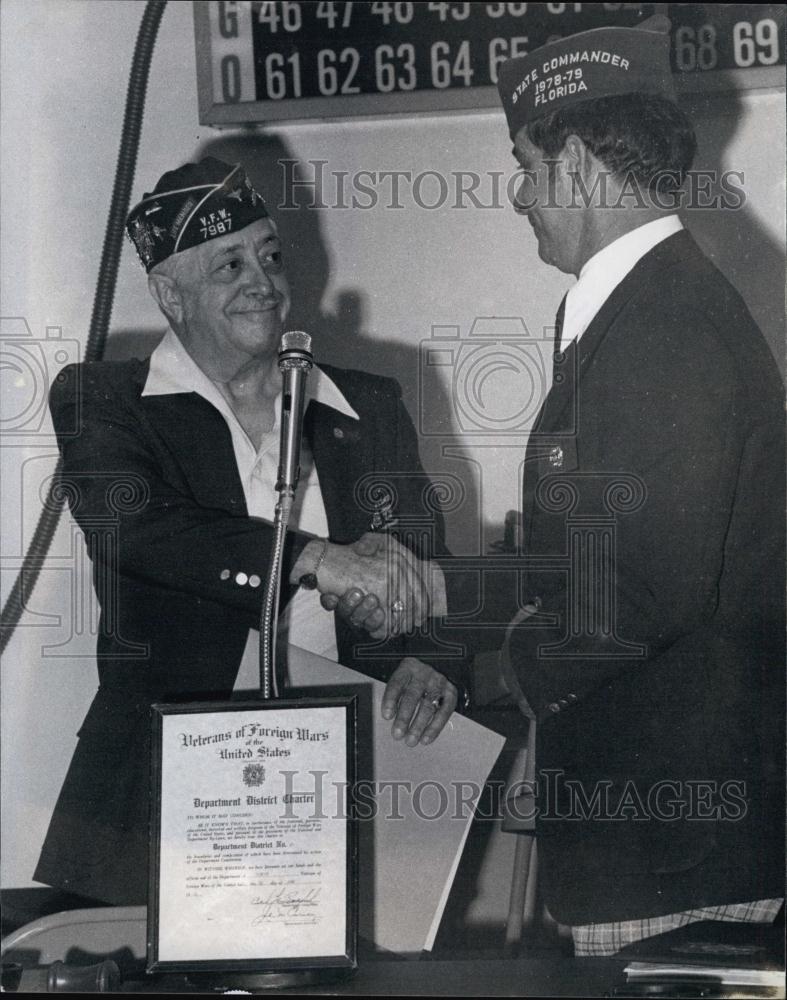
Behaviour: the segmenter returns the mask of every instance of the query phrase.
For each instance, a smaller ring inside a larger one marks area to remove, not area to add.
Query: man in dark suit
[[[577,954],[608,954],[630,942],[699,919],[772,920],[783,897],[784,436],[782,384],[767,345],[738,293],[704,256],[674,211],[696,147],[692,127],[675,102],[670,75],[668,25],[656,18],[637,29],[601,29],[565,39],[500,67],[499,87],[523,180],[517,206],[532,226],[541,260],[579,278],[560,307],[557,323],[555,379],[530,440],[524,465],[523,558],[557,556],[552,569],[527,568],[522,586],[531,614],[510,632],[509,659],[538,726],[539,852],[546,902],[556,920],[572,926]]]
[[[229,697],[234,687],[258,684],[258,632],[262,591],[271,554],[279,436],[279,346],[290,297],[278,230],[241,166],[210,159],[167,173],[131,213],[127,227],[148,273],[149,287],[171,327],[149,360],[70,366],[59,375],[51,391],[51,408],[63,459],[62,490],[84,534],[102,612],[97,650],[100,687],[85,719],[34,878],[81,895],[117,904],[143,903],[147,888],[150,704]],[[416,436],[395,380],[317,365],[309,376],[302,473],[284,560],[285,593],[281,629],[294,643],[389,682],[387,698],[394,736],[411,746],[435,740],[457,703],[461,670],[425,632],[373,643],[353,626],[361,613],[376,636],[413,631],[427,611],[421,558],[444,551],[442,519],[419,460]],[[343,596],[344,619],[322,610],[315,586]],[[359,590],[389,595],[370,617]],[[397,540],[398,525],[414,540],[415,553]]]
[[[500,624],[510,622],[503,662],[522,705],[536,724],[537,841],[544,898],[553,918],[572,927],[576,954],[611,954],[630,943],[702,919],[772,921],[783,901],[784,871],[784,393],[770,351],[738,293],[702,253],[677,215],[683,182],[696,150],[693,129],[673,98],[666,19],[655,18],[636,29],[599,29],[564,39],[500,66],[499,87],[523,180],[515,206],[530,222],[542,261],[578,278],[557,313],[554,381],[529,439],[524,468],[521,565],[517,584],[490,561],[472,576],[444,564],[449,614],[458,614],[455,633],[479,649],[501,643]],[[468,629],[466,614],[481,607],[475,629]]]

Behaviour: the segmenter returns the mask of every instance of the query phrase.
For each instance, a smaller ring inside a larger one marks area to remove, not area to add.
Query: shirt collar
[[[611,293],[635,266],[639,260],[659,243],[683,229],[680,219],[675,213],[642,225],[620,237],[599,251],[586,262],[581,271],[577,282],[567,294],[561,346],[567,344],[574,339],[579,339]]]
[[[226,404],[218,388],[200,368],[185,348],[171,327],[150,356],[150,367],[142,394],[144,396],[195,392],[222,410]],[[306,397],[307,403],[313,400],[327,406],[351,418],[358,420],[358,415],[336,384],[322,369],[315,365],[309,375],[306,385]]]

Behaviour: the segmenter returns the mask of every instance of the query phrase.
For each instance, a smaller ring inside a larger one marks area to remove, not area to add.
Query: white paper
[[[345,819],[347,766],[345,708],[328,706],[163,715],[158,962],[295,958],[343,955],[346,949],[347,824]],[[319,775],[322,798],[315,791],[315,774]]]
[[[400,953],[413,953],[432,948],[480,793],[505,742],[504,737],[455,713],[437,740],[430,745],[411,748],[391,737],[391,722],[383,719],[380,711],[385,685],[360,673],[290,645],[288,652],[290,683],[295,687],[321,686],[346,693],[359,692],[359,780],[373,783],[377,795],[372,819],[359,819],[359,933],[380,947]]]

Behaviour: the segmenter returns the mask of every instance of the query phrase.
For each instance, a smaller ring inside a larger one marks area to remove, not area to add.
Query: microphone
[[[293,497],[298,484],[300,472],[300,457],[303,422],[303,411],[307,376],[313,365],[311,349],[311,337],[303,331],[287,331],[281,338],[278,360],[278,366],[283,378],[283,385],[281,409],[281,431],[278,475],[275,488],[277,492]]]
[[[279,687],[277,675],[276,650],[282,564],[286,532],[300,473],[300,457],[306,378],[313,365],[311,350],[311,337],[303,331],[287,331],[281,338],[278,360],[278,366],[282,376],[281,430],[278,474],[275,488],[279,496],[274,511],[274,538],[261,612],[260,633],[260,688],[263,699],[279,698]]]

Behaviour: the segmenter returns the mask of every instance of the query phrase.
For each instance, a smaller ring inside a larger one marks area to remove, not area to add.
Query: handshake
[[[421,560],[389,534],[368,532],[351,545],[337,545],[324,540],[311,540],[302,551],[289,577],[290,583],[304,583],[304,578],[320,590],[322,606],[327,610],[336,610],[353,625],[364,628],[375,640],[409,632],[422,625],[428,617],[445,615],[447,611],[443,573],[437,563]]]
[[[328,611],[336,611],[353,625],[364,628],[375,640],[406,633],[422,625],[429,616],[442,616],[447,613],[444,576],[437,563],[421,560],[388,533],[367,533],[350,545],[337,545],[324,540],[310,541],[302,551],[289,577],[291,583],[320,589],[322,606]],[[392,721],[392,737],[411,747],[432,743],[447,724],[457,704],[457,687],[433,667],[413,657],[405,657],[388,680],[381,707],[383,717]]]

